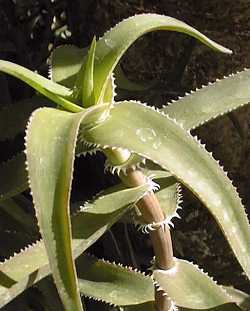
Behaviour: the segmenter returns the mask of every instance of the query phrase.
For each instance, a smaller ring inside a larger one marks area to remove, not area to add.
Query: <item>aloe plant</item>
[[[159,110],[136,101],[115,102],[115,77],[121,73],[117,65],[122,56],[135,40],[147,32],[165,30],[182,32],[195,38],[216,51],[231,54],[229,50],[216,43],[186,24],[173,18],[154,14],[142,14],[127,19],[119,23],[98,40],[94,38],[89,49],[82,50],[72,46],[61,46],[54,51],[51,62],[51,78],[47,79],[21,66],[5,61],[0,61],[0,70],[24,81],[48,99],[37,97],[27,103],[23,102],[23,108],[19,115],[19,121],[15,123],[15,111],[2,110],[1,117],[10,114],[11,125],[0,134],[2,139],[11,138],[23,130],[23,122],[32,111],[26,130],[25,151],[0,166],[1,175],[6,177],[0,184],[0,204],[20,221],[18,205],[9,200],[30,187],[42,240],[38,241],[1,263],[0,282],[0,306],[4,306],[27,288],[48,275],[52,275],[65,310],[81,311],[86,309],[81,295],[118,307],[122,310],[207,310],[247,310],[244,300],[246,294],[220,286],[194,264],[174,257],[170,229],[174,217],[178,217],[181,201],[180,185],[182,184],[193,192],[216,219],[248,279],[250,275],[250,226],[239,196],[227,175],[196,137],[190,135],[190,130],[215,118],[249,103],[250,99],[249,81],[250,71],[245,70],[192,93]],[[133,219],[151,238],[155,256],[152,275],[147,275],[132,268],[98,259],[84,253],[108,228],[128,212],[133,215]],[[80,203],[77,214],[70,215],[70,196],[75,156],[89,154],[97,150],[103,152],[107,159],[105,168],[120,178],[121,184],[107,189],[90,202]],[[79,257],[77,268],[74,260]]]

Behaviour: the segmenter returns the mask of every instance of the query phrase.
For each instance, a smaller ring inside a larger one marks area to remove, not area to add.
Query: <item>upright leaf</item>
[[[76,95],[80,100],[82,104],[85,108],[89,107],[94,104],[94,83],[93,79],[94,65],[94,60],[96,44],[96,38],[94,37],[87,55],[86,60],[82,66],[78,76],[78,80],[76,82]]]
[[[216,219],[242,267],[250,278],[250,228],[249,223],[240,199],[236,190],[226,175],[209,153],[188,133],[175,122],[166,116],[156,111],[135,102],[124,102],[115,106],[111,111],[110,117],[103,123],[85,132],[81,133],[82,137],[88,142],[102,146],[107,146],[119,148],[124,148],[150,159],[160,165],[171,173],[194,193],[205,205]]]

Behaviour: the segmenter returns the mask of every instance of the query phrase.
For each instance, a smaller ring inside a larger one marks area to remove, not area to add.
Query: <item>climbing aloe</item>
[[[190,189],[201,201],[216,219],[244,272],[250,278],[250,226],[240,199],[232,183],[219,165],[200,143],[198,139],[190,134],[190,130],[208,121],[250,102],[250,92],[249,88],[250,74],[248,70],[217,82],[176,101],[159,110],[136,101],[115,102],[115,77],[121,75],[119,60],[135,40],[146,33],[158,30],[178,31],[190,35],[216,51],[230,54],[231,51],[212,41],[190,26],[173,18],[154,14],[142,14],[127,19],[118,24],[98,40],[94,38],[89,49],[82,50],[72,46],[58,47],[52,56],[50,74],[51,80],[20,66],[6,61],[0,61],[0,70],[24,81],[48,99],[36,97],[24,107],[19,117],[19,122],[15,123],[15,111],[5,109],[0,112],[0,119],[9,114],[13,125],[0,138],[11,138],[22,131],[24,122],[28,114],[32,111],[27,127],[24,153],[19,154],[0,166],[1,175],[6,176],[6,181],[0,183],[0,206],[14,208],[16,212],[9,215],[18,215],[18,204],[10,204],[10,199],[30,187],[42,240],[31,245],[1,264],[0,283],[0,306],[3,306],[23,291],[51,273],[65,310],[77,311],[86,309],[80,295],[118,306],[126,310],[176,310],[177,306],[186,310],[242,310],[242,300],[236,292],[220,286],[192,263],[174,257],[170,229],[174,217],[180,217],[178,213],[181,202],[181,184]],[[125,219],[135,221],[151,238],[155,256],[152,275],[146,275],[129,267],[97,259],[84,253],[111,225],[120,220],[126,212],[134,215]],[[70,197],[75,155],[84,155],[97,151],[103,152],[107,158],[105,168],[118,175],[122,184],[107,189],[91,202],[85,202],[74,215],[70,215]],[[123,76],[116,81],[123,81],[121,87],[134,85]],[[145,87],[136,84],[135,87],[146,91]]]

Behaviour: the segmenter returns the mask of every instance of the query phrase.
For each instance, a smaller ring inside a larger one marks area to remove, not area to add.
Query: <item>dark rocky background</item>
[[[227,0],[206,1],[202,0],[174,1],[146,1],[70,0],[41,0],[37,1],[27,0],[0,0],[0,58],[10,60],[46,75],[48,71],[47,61],[53,48],[61,44],[70,43],[83,47],[88,46],[94,35],[98,37],[122,19],[135,14],[144,13],[158,13],[175,17],[190,24],[211,38],[235,51],[232,56],[222,55],[214,52],[181,34],[160,32],[147,35],[140,39],[131,47],[121,63],[124,72],[132,80],[149,84],[153,80],[156,87],[145,94],[128,92],[117,94],[121,98],[136,98],[154,105],[159,106],[211,81],[250,66],[250,0],[233,1]],[[185,202],[181,213],[182,219],[176,220],[173,235],[176,256],[188,259],[197,263],[223,284],[231,284],[250,293],[250,286],[213,219],[193,196],[184,189]],[[200,128],[196,133],[225,168],[237,187],[248,212],[250,211],[250,161],[249,157],[250,153],[250,108],[243,108]],[[152,255],[149,240],[132,226],[115,225],[93,249],[96,254],[107,259],[115,259],[126,264],[132,264],[130,255],[124,234],[127,229],[134,251],[136,264],[143,269],[147,269]],[[114,182],[114,177],[103,174],[103,156],[97,155],[96,157],[76,160],[76,166],[73,193],[73,200],[89,198],[96,192]],[[8,215],[0,211],[0,256],[2,260],[10,255],[32,239],[9,227]],[[0,74],[1,106],[18,104],[21,99],[30,97],[34,92],[18,80]],[[3,310],[46,310],[40,302],[43,292],[34,287]],[[15,140],[0,142],[0,158],[3,162],[18,151],[22,150],[23,136],[19,135]],[[112,235],[115,235],[120,252],[114,246]]]

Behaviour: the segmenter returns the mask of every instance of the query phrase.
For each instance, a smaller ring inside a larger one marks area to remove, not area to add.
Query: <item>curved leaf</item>
[[[122,21],[109,31],[105,33],[103,37],[97,42],[95,59],[94,78],[94,82],[95,98],[97,102],[99,98],[104,91],[107,79],[113,71],[116,65],[122,56],[134,41],[144,34],[152,31],[163,30],[175,31],[185,33],[197,39],[215,50],[226,53],[231,53],[231,51],[214,42],[190,26],[176,19],[166,16],[155,14],[143,14],[139,15],[136,15]]]
[[[44,77],[28,69],[17,64],[2,60],[0,60],[0,71],[11,75],[21,80],[29,85],[36,90],[56,103],[73,112],[81,112],[82,108],[70,102],[68,99],[70,99],[72,95],[72,91],[71,90]]]
[[[209,276],[198,269],[198,267],[187,261],[178,259],[175,259],[175,263],[174,267],[168,270],[155,270],[153,273],[153,277],[159,285],[178,306],[187,308],[198,309],[207,309],[219,306],[228,303],[232,303],[233,301],[224,289],[216,284]]]
[[[217,117],[250,103],[250,90],[249,86],[250,80],[250,69],[248,69],[223,79],[200,89],[184,97],[165,107],[160,110],[166,113],[172,118],[173,118],[187,130],[193,129]]]
[[[26,158],[24,153],[19,153],[11,159],[6,162],[0,164],[0,201],[2,201],[12,197],[21,192],[22,192],[28,188],[28,178],[27,173],[25,168],[25,164]]]
[[[85,266],[83,273],[80,273],[79,285],[81,293],[88,297],[92,298],[96,300],[100,300],[106,303],[121,306],[135,305],[144,303],[154,301],[154,288],[153,281],[150,277],[136,271],[132,270],[132,268],[114,264],[103,260],[99,260],[93,257],[87,256],[85,254],[78,264]]]
[[[73,253],[73,258],[77,257],[90,246],[107,230],[120,218],[124,215],[124,212],[128,210],[128,206],[141,198],[150,189],[149,185],[144,185],[139,187],[126,189],[122,188],[117,191],[102,195],[102,199],[97,198],[93,203],[88,203],[83,210],[76,215],[72,217],[72,235],[73,239],[72,243]],[[48,259],[44,243],[41,241],[21,251],[20,253],[0,264],[0,308],[13,299],[27,288],[31,286],[46,276],[51,273]],[[101,215],[98,214],[102,211]]]
[[[226,175],[217,163],[193,137],[172,120],[166,116],[136,102],[124,102],[115,106],[111,111],[110,117],[104,122],[98,126],[87,131],[81,133],[83,139],[90,143],[96,144],[102,146],[109,147],[123,148],[139,154],[155,162],[171,173],[191,190],[203,202],[213,215],[219,224],[224,234],[246,274],[250,277],[250,228],[249,223],[240,199],[235,189]]]

